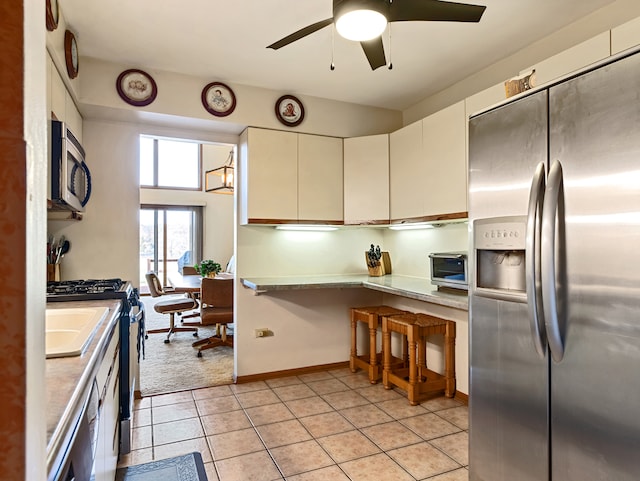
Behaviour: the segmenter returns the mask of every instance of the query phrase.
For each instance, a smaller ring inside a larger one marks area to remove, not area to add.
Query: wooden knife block
[[[368,258],[367,251],[365,251],[365,262],[367,265],[369,276],[376,277],[383,276],[387,274],[391,274],[392,269],[391,264],[390,256],[388,252],[381,252],[381,258],[378,262],[378,265],[375,267],[370,267],[368,264]]]

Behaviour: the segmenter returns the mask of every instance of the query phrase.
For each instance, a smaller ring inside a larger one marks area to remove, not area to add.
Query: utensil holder
[[[61,280],[60,271],[60,264],[47,264],[47,282],[56,281],[56,282]]]
[[[389,252],[382,252],[381,259],[377,261],[377,266],[373,267],[369,266],[369,261],[367,251],[365,251],[365,261],[367,265],[369,276],[376,277],[383,276],[387,274],[391,274],[392,269],[391,266],[391,262]]]

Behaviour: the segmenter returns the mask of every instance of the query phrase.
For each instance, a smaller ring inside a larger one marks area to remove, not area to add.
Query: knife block
[[[378,265],[374,267],[370,267],[368,264],[368,260],[367,251],[365,251],[365,262],[367,265],[369,276],[376,277],[383,276],[392,273],[390,256],[388,252],[382,252],[381,259],[377,261]]]

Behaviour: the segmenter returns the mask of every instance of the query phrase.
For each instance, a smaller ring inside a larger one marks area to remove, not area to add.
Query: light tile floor
[[[382,481],[426,480],[435,481],[468,481],[468,411],[466,406],[452,399],[438,397],[425,401],[418,406],[410,406],[402,390],[385,390],[381,384],[371,385],[363,371],[353,374],[347,368],[244,384],[214,387],[149,397],[136,401],[132,452],[120,459],[119,467],[200,451],[202,455],[209,481]]]

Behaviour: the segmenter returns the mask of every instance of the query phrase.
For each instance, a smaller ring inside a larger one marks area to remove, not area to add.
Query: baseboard
[[[468,406],[469,401],[469,397],[468,394],[463,393],[459,391],[456,391],[454,398],[455,399],[459,401]]]
[[[340,362],[321,365],[311,366],[300,368],[269,372],[236,377],[235,382],[237,384],[262,381],[275,378],[305,374],[329,370],[339,369],[349,367],[349,361],[343,361],[345,362]]]

